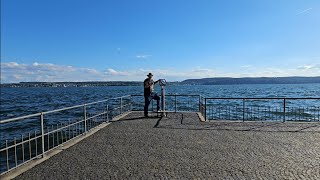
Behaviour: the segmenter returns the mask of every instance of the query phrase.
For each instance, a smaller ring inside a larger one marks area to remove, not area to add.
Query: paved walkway
[[[115,122],[84,140],[17,177],[17,179],[263,179],[320,179],[320,123],[276,123],[268,122],[264,123],[254,122],[220,122],[200,123],[196,113],[189,113],[183,114],[183,120],[181,125],[182,113],[171,114],[166,118],[161,119],[156,117],[146,119],[141,117],[143,113],[132,113],[119,121]]]

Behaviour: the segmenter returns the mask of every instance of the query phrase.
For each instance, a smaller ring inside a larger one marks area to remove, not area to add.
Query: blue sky
[[[143,80],[149,72],[155,73],[155,78],[165,78],[171,81],[193,78],[226,77],[320,76],[320,0],[314,0],[182,0],[173,1],[169,0],[64,0],[1,0],[1,83],[28,81],[58,81]]]

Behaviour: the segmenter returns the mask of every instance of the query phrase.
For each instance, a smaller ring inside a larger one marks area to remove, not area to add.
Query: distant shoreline
[[[262,77],[254,78],[250,77],[238,78],[231,78],[227,77],[217,78],[212,78],[192,79],[188,79],[181,82],[182,84],[203,85],[226,85],[247,84],[303,84],[320,83],[320,76],[316,76],[318,77]]]
[[[320,83],[320,76],[315,77],[264,77],[252,78],[248,77],[240,78],[232,78],[228,77],[193,79],[188,79],[180,82],[178,81],[172,82],[168,82],[169,85],[243,85],[248,84],[246,85],[253,84],[305,84]],[[115,86],[142,86],[144,82],[134,81],[86,81],[82,82],[30,82],[10,83],[0,84],[0,88],[12,88],[33,87],[92,87]]]

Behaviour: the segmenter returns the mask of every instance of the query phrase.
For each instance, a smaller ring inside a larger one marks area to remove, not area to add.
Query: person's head
[[[146,76],[150,79],[152,79],[153,75],[154,74],[150,73]]]

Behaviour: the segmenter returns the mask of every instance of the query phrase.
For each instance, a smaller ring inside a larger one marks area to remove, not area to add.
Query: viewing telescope
[[[161,85],[161,100],[162,98],[161,102],[162,108],[161,106],[162,111],[160,112],[162,112],[162,116],[166,116],[165,111],[165,92],[166,80],[164,79],[160,79],[158,80],[160,87]]]

